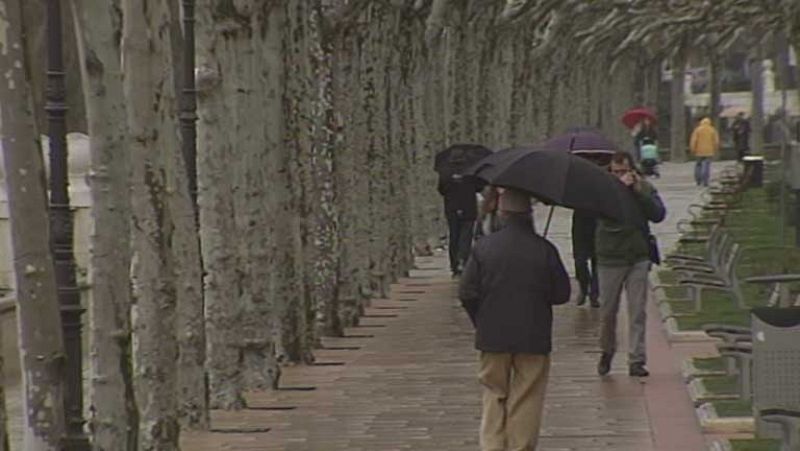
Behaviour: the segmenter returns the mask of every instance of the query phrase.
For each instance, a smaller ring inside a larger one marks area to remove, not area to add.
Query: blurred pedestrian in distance
[[[711,170],[711,159],[715,157],[719,149],[719,136],[717,130],[712,126],[710,118],[702,118],[699,124],[692,133],[690,139],[690,150],[692,155],[696,158],[695,171],[695,179],[697,186],[708,186]]]
[[[738,160],[742,160],[749,152],[749,141],[751,130],[749,121],[745,116],[744,112],[739,112],[733,122],[731,126],[733,141]]]
[[[660,174],[658,170],[658,166],[660,163],[660,157],[658,147],[655,142],[655,141],[650,138],[644,138],[640,148],[640,161],[644,175],[660,177]]]
[[[644,117],[641,122],[640,122],[634,138],[635,155],[641,160],[643,158],[641,154],[641,148],[645,141],[645,140],[649,140],[653,143],[657,143],[657,133],[655,125],[652,122],[650,118]]]
[[[455,171],[446,173],[440,173],[437,187],[438,191],[443,197],[445,214],[448,224],[449,233],[448,238],[449,255],[451,271],[454,276],[459,275],[469,255],[476,220],[478,216],[476,193],[482,189],[482,184],[477,179],[470,177],[465,177]],[[466,157],[461,149],[454,149],[450,156],[450,166],[456,168],[463,167]]]

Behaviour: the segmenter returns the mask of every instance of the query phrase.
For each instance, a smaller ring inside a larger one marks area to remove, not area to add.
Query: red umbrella
[[[651,122],[655,123],[656,119],[655,115],[648,109],[643,107],[628,110],[622,117],[622,121],[625,126],[630,129],[634,127],[645,118],[649,119]]]

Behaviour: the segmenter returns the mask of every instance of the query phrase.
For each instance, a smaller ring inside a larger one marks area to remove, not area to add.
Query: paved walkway
[[[475,376],[477,355],[472,346],[472,327],[455,298],[456,284],[447,276],[445,256],[417,259],[418,269],[394,286],[389,299],[374,301],[360,327],[347,330],[350,337],[324,340],[329,349],[318,352],[320,366],[287,368],[282,391],[249,395],[252,410],[214,413],[214,427],[242,432],[198,434],[185,437],[185,450],[355,450],[374,451],[405,450],[478,450],[477,434],[480,414],[480,389]],[[615,360],[611,375],[602,379],[596,375],[598,311],[572,304],[556,308],[553,362],[540,450],[689,451],[706,449],[679,371],[679,354],[673,353],[666,341],[655,308],[651,308],[648,341],[652,377],[642,380],[628,377],[624,353]],[[662,179],[655,181],[671,212],[666,221],[654,228],[665,251],[676,240],[675,223],[698,193],[691,179],[691,165],[665,164]],[[571,265],[569,210],[555,209],[549,236],[557,245],[567,266]],[[543,230],[547,215],[545,207],[537,211],[537,229]],[[269,432],[245,432],[255,427],[269,428]]]
[[[347,330],[348,337],[323,340],[327,349],[318,351],[318,365],[285,368],[280,391],[248,394],[250,408],[239,412],[213,412],[213,426],[217,432],[184,434],[182,449],[193,451],[243,450],[376,451],[407,450],[476,450],[480,410],[480,388],[475,377],[477,355],[472,345],[472,327],[455,297],[456,284],[449,276],[444,255],[417,259],[418,269],[394,286],[388,299],[374,301],[359,327]],[[598,311],[572,304],[555,308],[553,364],[547,398],[540,450],[669,451],[700,451],[706,447],[678,369],[680,354],[667,345],[654,305],[650,310],[648,341],[651,377],[645,380],[628,377],[624,353],[619,354],[608,377],[596,376]],[[676,239],[674,224],[696,196],[690,165],[664,164],[662,179],[655,181],[671,212],[666,222],[654,228],[665,251]],[[569,237],[570,210],[556,209],[548,237],[557,244],[568,267],[572,264]],[[537,209],[537,228],[543,230],[547,209]]]

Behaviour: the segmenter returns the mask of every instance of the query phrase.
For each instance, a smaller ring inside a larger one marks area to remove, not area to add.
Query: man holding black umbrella
[[[644,377],[650,375],[645,366],[646,362],[645,330],[648,287],[648,275],[652,262],[658,263],[657,250],[654,239],[650,234],[648,221],[659,222],[664,219],[666,211],[663,203],[654,187],[637,174],[631,154],[618,151],[611,159],[610,172],[631,190],[643,217],[642,224],[623,223],[607,219],[599,219],[595,236],[602,318],[600,342],[602,353],[597,372],[601,375],[608,374],[616,348],[617,317],[623,286],[626,292],[629,317],[629,376]]]
[[[552,306],[566,303],[570,296],[569,278],[555,247],[532,230],[530,195],[508,188],[500,193],[499,208],[504,224],[502,229],[478,241],[467,264],[460,285],[459,297],[476,329],[475,347],[480,350],[479,379],[484,388],[483,411],[480,434],[481,449],[485,451],[512,450],[531,450],[536,448],[550,365],[552,321]]]

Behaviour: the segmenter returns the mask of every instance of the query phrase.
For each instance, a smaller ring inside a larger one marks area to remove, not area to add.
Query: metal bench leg
[[[800,451],[800,420],[789,420],[781,422],[782,438],[781,451]]]
[[[739,380],[740,396],[741,400],[748,401],[752,399],[752,355],[743,354],[739,360],[740,365],[739,372]]]

